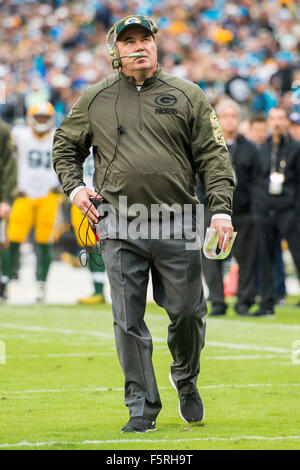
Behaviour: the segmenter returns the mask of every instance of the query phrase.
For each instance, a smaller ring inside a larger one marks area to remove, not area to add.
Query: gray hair
[[[216,105],[215,110],[218,116],[225,110],[223,109],[232,108],[237,112],[237,113],[240,118],[241,113],[241,109],[238,103],[235,101],[229,98],[227,99],[222,100]]]

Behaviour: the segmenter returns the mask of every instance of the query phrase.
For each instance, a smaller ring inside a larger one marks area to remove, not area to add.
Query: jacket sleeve
[[[88,116],[88,107],[89,101],[84,92],[74,105],[65,119],[55,132],[52,152],[53,166],[58,176],[59,180],[66,195],[69,196],[73,189],[78,186],[85,186],[83,179],[83,164],[90,152],[91,143],[92,139]]]
[[[207,202],[211,216],[218,213],[232,214],[232,206],[234,186],[233,173],[229,154],[218,119],[213,109],[201,89],[199,88],[194,104],[193,110],[192,139],[192,154],[194,169],[198,174],[204,186]]]
[[[0,202],[5,202],[11,204],[13,200],[13,192],[16,186],[17,180],[17,170],[16,161],[13,154],[13,148],[10,135],[10,131],[5,129],[6,130],[2,133],[1,146],[0,153],[1,151],[0,191]]]

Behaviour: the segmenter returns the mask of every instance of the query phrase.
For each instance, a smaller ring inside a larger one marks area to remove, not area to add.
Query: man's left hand
[[[224,236],[227,235],[223,250],[225,251],[227,248],[230,241],[233,237],[234,228],[233,228],[232,224],[229,220],[220,218],[211,221],[210,228],[216,229],[218,231],[219,235],[219,239],[218,248],[221,249],[224,241]]]

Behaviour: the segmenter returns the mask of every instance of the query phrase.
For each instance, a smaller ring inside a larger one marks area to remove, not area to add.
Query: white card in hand
[[[222,247],[219,253],[217,253],[219,238],[219,234],[217,230],[209,227],[207,228],[203,247],[203,251],[205,256],[209,259],[223,259],[227,258],[230,253],[233,244],[237,234],[237,232],[233,232],[233,237],[230,241],[226,250],[224,250],[224,246],[226,242],[227,235],[225,235]]]

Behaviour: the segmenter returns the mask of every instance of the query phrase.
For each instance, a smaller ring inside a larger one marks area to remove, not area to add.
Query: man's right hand
[[[86,217],[91,226],[92,225],[97,224],[99,215],[100,215],[94,206],[91,202],[89,198],[92,197],[102,199],[100,195],[94,191],[87,188],[82,188],[77,193],[74,198],[73,203],[82,213],[84,216],[86,213]]]
[[[6,220],[9,216],[11,210],[11,206],[7,203],[5,202],[1,202],[0,205],[0,217],[6,218]]]

